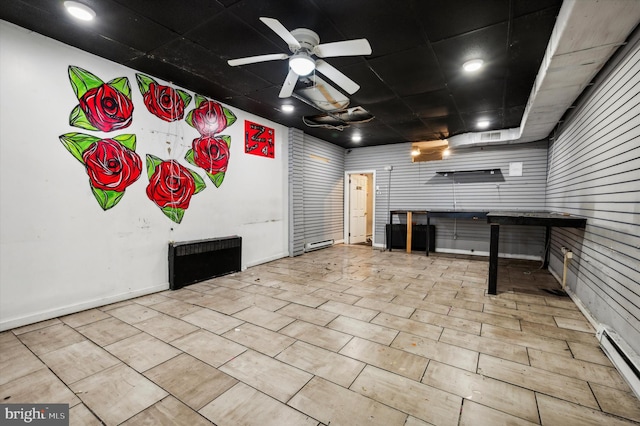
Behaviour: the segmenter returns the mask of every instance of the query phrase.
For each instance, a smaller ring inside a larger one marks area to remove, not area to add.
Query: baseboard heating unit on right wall
[[[596,334],[599,341],[604,352],[628,383],[637,397],[640,398],[640,357],[619,335],[619,334],[606,325],[601,325]]]

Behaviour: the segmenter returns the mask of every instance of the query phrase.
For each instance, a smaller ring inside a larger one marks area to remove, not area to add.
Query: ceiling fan
[[[300,28],[289,31],[278,20],[273,18],[262,17],[259,19],[287,43],[292,54],[270,54],[227,60],[230,67],[267,61],[289,59],[289,71],[279,94],[279,98],[286,98],[291,96],[299,76],[305,76],[316,70],[333,81],[348,93],[353,94],[361,87],[337,69],[321,59],[315,59],[314,56],[320,58],[361,55],[369,55],[372,51],[369,43],[365,38],[321,44],[319,37],[315,32],[308,29]]]

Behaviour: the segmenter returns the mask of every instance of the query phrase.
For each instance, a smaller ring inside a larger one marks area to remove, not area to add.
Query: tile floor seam
[[[60,382],[61,383],[75,395],[78,396],[69,388],[69,384],[68,384],[54,371],[52,369],[45,361],[41,359],[38,355],[34,354],[38,359],[39,361],[43,363],[43,364],[49,372],[50,373],[56,377]],[[28,374],[27,375],[35,373],[36,372],[32,372]],[[82,403],[82,400],[78,400],[81,401],[78,403]],[[27,349],[29,349],[28,346]]]

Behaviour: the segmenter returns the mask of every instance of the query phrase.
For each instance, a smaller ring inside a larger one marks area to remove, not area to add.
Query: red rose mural
[[[194,172],[178,163],[176,160],[169,160],[165,161],[157,157],[151,155],[147,155],[147,172],[149,179],[149,184],[146,189],[147,196],[152,201],[160,208],[164,214],[176,223],[180,223],[184,215],[184,211],[189,207],[191,197],[195,194],[203,190],[206,186],[201,177]]]
[[[208,137],[204,136],[193,140],[192,147],[187,153],[185,158],[189,163],[204,169],[207,174],[216,187],[220,186],[224,178],[227,169],[230,153],[229,147],[232,139],[226,135],[216,137]]]
[[[157,117],[165,121],[170,122],[181,120],[184,116],[185,107],[191,102],[191,96],[184,91],[167,86],[159,84],[152,78],[143,74],[138,73],[136,76],[137,83],[144,100],[145,105],[148,111]]]
[[[225,140],[221,138],[214,138],[205,136],[194,140],[192,144],[194,163],[209,173],[225,172],[226,171],[229,158],[229,146]]]
[[[203,170],[217,188],[222,184],[229,165],[231,137],[220,133],[237,121],[235,114],[223,105],[200,95],[195,95],[195,107],[187,113],[186,109],[193,97],[183,90],[162,84],[146,74],[136,73],[135,77],[145,108],[152,114],[164,122],[174,123],[183,119],[200,134],[192,143],[183,160]],[[143,161],[136,151],[136,135],[129,134],[103,138],[80,133],[72,132],[60,136],[60,140],[68,151],[84,166],[92,193],[104,211],[113,208],[122,198],[127,188],[139,179],[143,169]],[[72,110],[69,120],[69,125],[93,131],[110,132],[126,128],[132,124],[134,107],[129,80],[124,76],[105,82],[91,72],[76,66],[68,66],[68,77],[79,103]],[[207,188],[202,176],[171,158],[164,160],[148,153],[146,159],[146,169],[149,183],[146,189],[147,196],[168,218],[177,223],[181,222],[193,196]],[[155,146],[159,150],[166,150],[171,155],[172,149],[183,144],[171,145],[171,138],[182,138],[181,129],[172,128],[171,133],[166,132],[168,146]],[[151,128],[151,133],[165,133],[155,128]]]
[[[70,81],[79,103],[72,111],[69,120],[70,125],[88,130],[108,132],[125,128],[131,124],[134,107],[131,98],[131,91],[127,77],[116,78],[106,83],[90,72],[78,67],[70,66],[68,72]]]
[[[117,204],[123,196],[126,188],[136,181],[141,176],[142,166],[142,160],[135,151],[136,139],[135,135],[121,135],[113,138],[105,139],[79,133],[68,133],[60,136],[61,142],[70,153],[84,165],[89,178],[90,187],[96,199],[103,210],[108,210]]]
[[[105,190],[110,190],[118,192],[123,192],[128,186],[139,178],[142,170],[142,162],[139,156],[133,151],[127,148],[114,139],[103,139],[93,143],[82,155],[92,186]]]
[[[217,102],[209,100],[196,94],[195,102],[197,107],[188,113],[185,121],[199,132],[201,137],[193,140],[192,148],[188,150],[185,159],[191,164],[204,169],[210,179],[216,187],[220,187],[224,179],[227,170],[230,154],[231,137],[227,135],[216,135],[235,122],[236,118],[232,111]]]
[[[131,124],[133,108],[133,105],[130,99],[108,84],[104,84],[86,92],[79,100],[79,106],[85,114],[88,122],[100,131],[107,132],[127,127]]]
[[[219,133],[236,121],[236,116],[228,109],[224,107],[219,103],[214,101],[208,100],[200,95],[196,95],[196,109],[189,112],[186,119],[187,123],[193,127],[203,136],[213,136]]]

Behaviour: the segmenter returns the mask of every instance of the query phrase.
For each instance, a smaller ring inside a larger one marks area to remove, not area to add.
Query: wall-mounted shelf
[[[436,171],[436,174],[443,176],[448,176],[449,174],[453,175],[454,174],[463,174],[478,173],[482,173],[495,174],[500,172],[502,170],[499,168],[493,168],[491,169],[487,169],[465,170],[460,170],[440,171]]]

